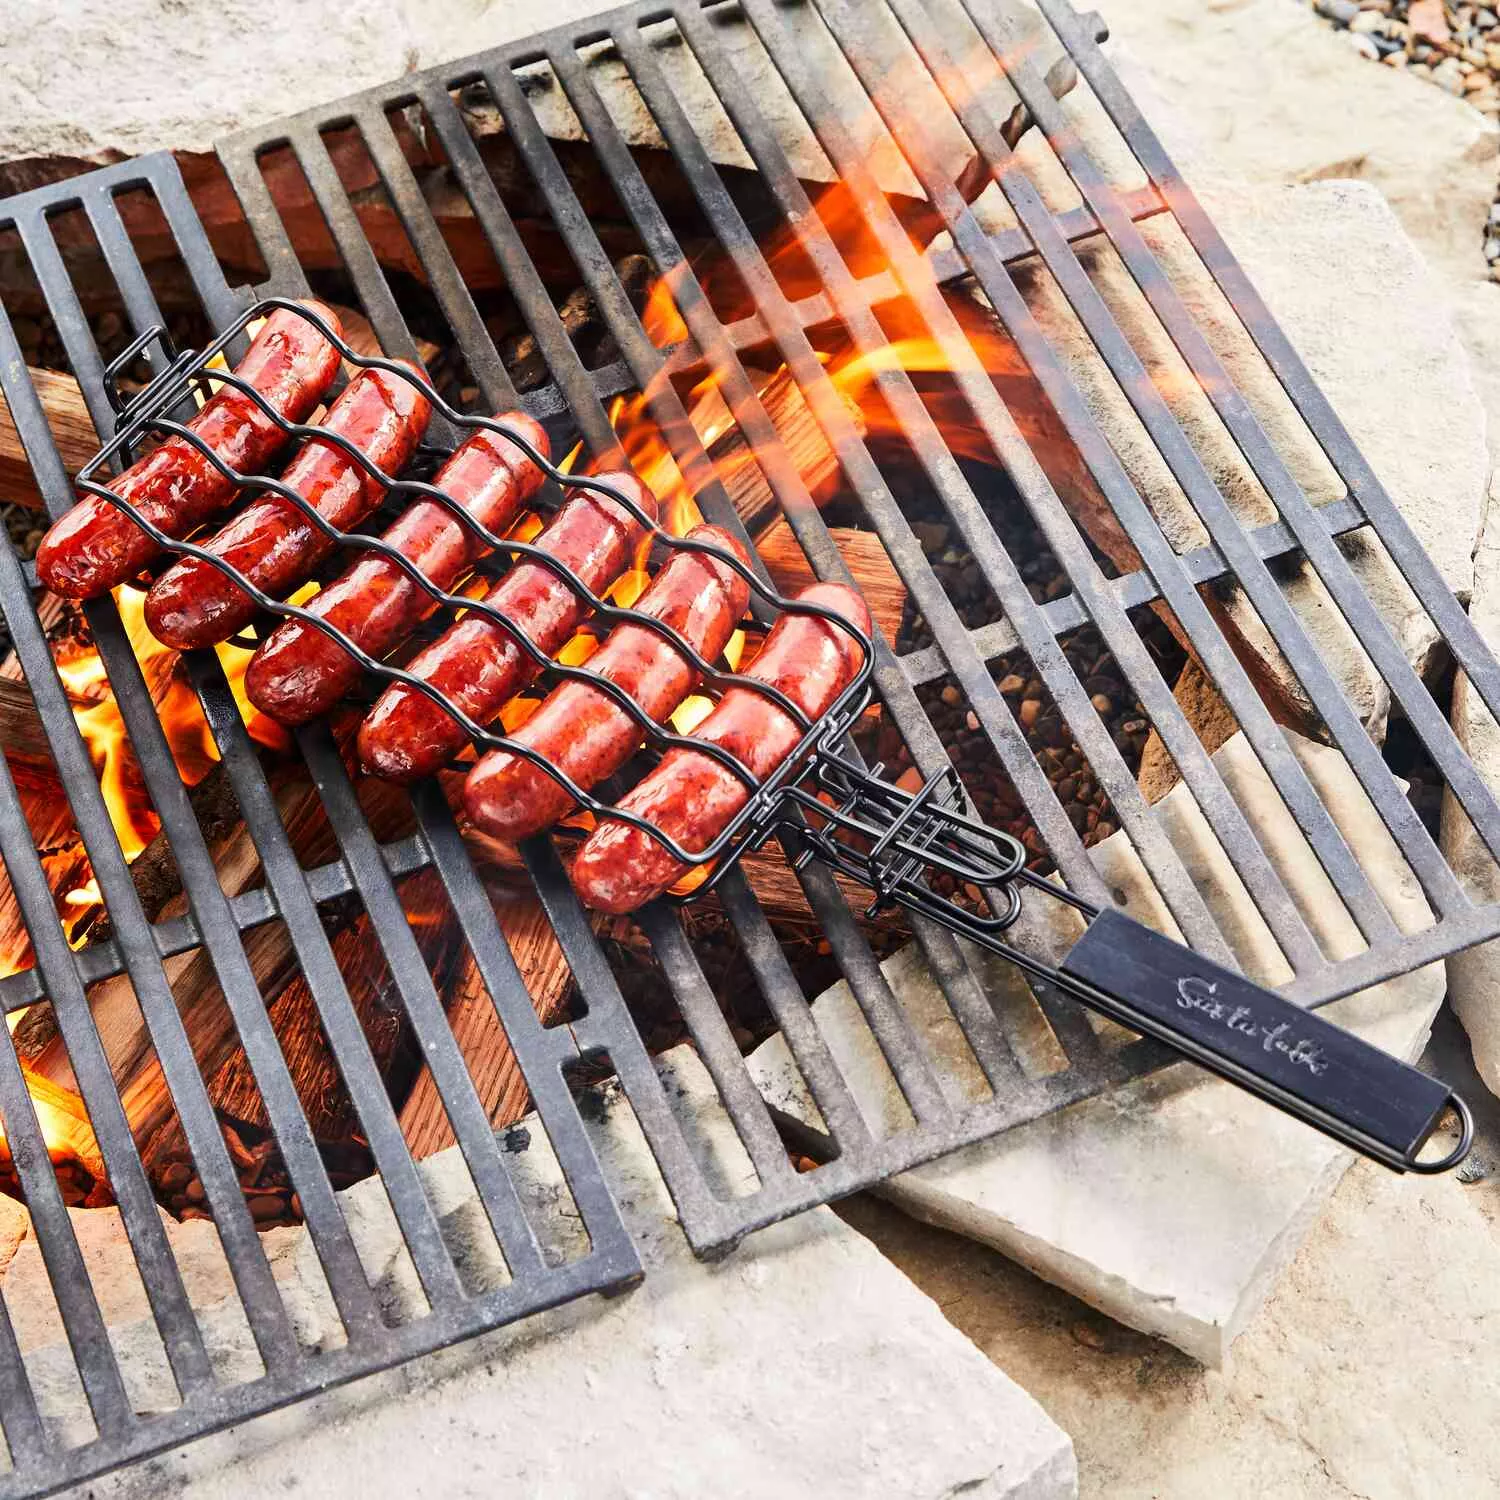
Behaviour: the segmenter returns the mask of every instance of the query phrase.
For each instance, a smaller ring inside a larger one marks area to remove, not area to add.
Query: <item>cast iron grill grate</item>
[[[571,422],[597,460],[618,452],[606,402],[638,389],[709,520],[745,535],[682,404],[681,382],[711,373],[818,577],[848,580],[847,565],[758,396],[745,356],[769,348],[787,365],[933,638],[905,658],[877,639],[872,682],[923,776],[937,780],[951,762],[914,689],[951,674],[1072,893],[1105,906],[1111,893],[1018,728],[986,665],[1017,646],[1032,659],[1184,937],[1208,957],[1233,964],[1232,950],[1062,653],[1058,638],[1090,622],[1115,656],[1294,974],[1284,993],[1320,1004],[1500,933],[1500,910],[1470,901],[1280,591],[1271,563],[1307,559],[1491,852],[1500,850],[1500,810],[1339,550],[1348,532],[1378,540],[1489,707],[1500,706],[1497,666],[1097,48],[1098,22],[1052,0],[1041,8],[1147,183],[1122,192],[1103,175],[1006,15],[973,0],[637,5],[374,90],[224,143],[220,159],[270,274],[265,287],[232,289],[173,160],[149,156],[0,203],[54,320],[102,441],[114,424],[102,357],[54,224],[65,209],[85,215],[135,335],[163,322],[158,298],[116,200],[129,191],[151,195],[209,323],[227,330],[259,296],[301,297],[314,288],[261,167],[267,153],[288,151],[386,355],[415,360],[420,349],[328,147],[329,131],[357,137],[488,411],[519,406],[546,422]],[[658,904],[639,922],[756,1172],[753,1190],[729,1197],[709,1179],[663,1087],[553,846],[533,840],[523,859],[587,1005],[565,1029],[542,1026],[447,805],[433,783],[414,790],[415,835],[380,844],[326,726],[296,733],[342,856],[311,870],[299,865],[227,680],[211,652],[185,662],[266,872],[262,887],[225,896],[113,602],[84,609],[189,899],[186,913],[152,925],[141,907],[38,617],[27,568],[0,548],[0,602],[113,925],[109,941],[70,951],[9,774],[0,778],[0,850],[36,949],[36,967],[0,982],[6,1012],[50,1000],[86,1101],[181,1404],[146,1416],[134,1410],[51,1170],[13,1044],[0,1040],[0,1108],[96,1433],[70,1447],[33,1395],[8,1317],[0,1316],[0,1418],[13,1463],[0,1494],[34,1495],[587,1292],[626,1288],[640,1269],[563,1073],[579,1057],[608,1055],[653,1150],[695,1251],[721,1253],[754,1229],[1159,1067],[1170,1054],[1147,1040],[1112,1044],[1049,994],[1037,995],[1067,1064],[1038,1075],[1021,1065],[1009,1018],[990,1003],[969,950],[920,916],[912,930],[988,1087],[977,1101],[954,1100],[830,871],[814,862],[797,872],[806,900],[908,1106],[910,1126],[882,1135],[862,1115],[747,879],[732,871],[717,895],[828,1130],[829,1159],[810,1172],[793,1167],[674,910]],[[1068,575],[1071,592],[1035,602],[907,374],[893,369],[879,383],[908,448],[999,600],[1000,617],[971,629],[945,596],[877,460],[834,391],[809,332],[831,321],[864,354],[888,345],[878,309],[898,297],[911,304],[950,358],[978,428]],[[87,986],[120,972],[130,976],[174,1099],[266,1374],[235,1386],[217,1383],[88,1010]],[[348,1343],[316,1354],[297,1347],[179,1017],[162,960],[198,947],[209,953],[301,1204]],[[431,1310],[394,1328],[383,1323],[255,985],[243,937],[272,920],[286,924]],[[541,1254],[401,906],[396,882],[435,869],[493,1000],[591,1242],[587,1255],[557,1266]],[[465,1293],[365,1042],[319,912],[346,898],[365,908],[379,933],[402,1009],[428,1061],[511,1278],[498,1292]],[[1170,608],[1367,942],[1353,957],[1326,956],[1151,658],[1127,611],[1159,600]],[[1233,583],[1262,619],[1431,904],[1433,922],[1404,932],[1376,893],[1198,591]],[[971,277],[1008,331],[1141,559],[1141,570],[1106,580],[984,373],[963,375],[965,341],[940,287]],[[1197,253],[1348,490],[1334,505],[1312,506],[1142,235],[1140,220],[1168,215]],[[1275,505],[1277,521],[1248,531],[1225,501],[1072,247],[1091,235],[1113,247]],[[1089,403],[1016,287],[1021,260],[1052,276],[1202,522],[1208,544],[1177,553],[1103,437]],[[391,119],[415,108],[548,365],[550,384],[520,397]],[[676,305],[686,337],[664,350],[648,334],[534,104],[536,70],[545,68]],[[620,351],[617,363],[586,367],[460,106],[479,87]],[[597,86],[604,47],[628,77],[755,310],[724,320]],[[798,298],[786,293],[663,61],[662,28],[679,38],[818,285]],[[762,103],[740,85],[729,25],[762,48],[881,256],[874,274],[847,265]],[[52,516],[75,496],[7,314],[0,317],[0,382]],[[936,156],[912,81],[939,92],[999,186],[1014,222],[986,230]],[[1055,212],[1002,136],[994,91],[966,81],[997,60],[1078,198]],[[948,234],[928,251],[916,246],[870,161],[872,121]],[[858,107],[825,86],[817,60],[832,57],[858,87]],[[147,343],[152,374],[168,368],[166,349]]]

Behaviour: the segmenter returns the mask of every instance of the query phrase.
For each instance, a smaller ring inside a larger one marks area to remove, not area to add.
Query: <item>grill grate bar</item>
[[[787,958],[758,903],[754,899],[742,870],[735,870],[719,884],[720,897],[739,934],[747,965],[756,977],[782,1035],[833,1140],[845,1151],[861,1154],[872,1146],[869,1130],[813,1016]]]
[[[290,1332],[201,1079],[193,1063],[185,1033],[90,764],[14,556],[0,551],[0,589],[9,631],[47,731],[53,755],[70,792],[73,812],[96,879],[119,933],[117,970],[125,966],[182,1119],[196,1134],[195,1156],[209,1203],[219,1217],[219,1233],[232,1253],[241,1297],[257,1314],[257,1344],[268,1365],[285,1361],[290,1347]],[[42,966],[30,972],[38,982],[35,1000],[58,996],[72,971],[81,995],[87,978],[69,953],[58,973],[49,974]],[[48,499],[70,493],[60,465],[37,458],[36,472]],[[41,412],[29,382],[23,379],[5,389],[13,412]],[[0,311],[0,363],[11,369],[21,366],[9,320]],[[35,851],[28,844],[6,860],[11,879],[36,860],[33,879],[47,886]],[[26,829],[17,807],[13,827]]]
[[[1009,201],[1031,231],[1049,269],[1213,539],[1220,545],[1265,625],[1288,660],[1435,905],[1445,914],[1467,904],[1457,881],[1409,801],[1405,798],[1280,588],[1256,554],[1187,437],[1071,248],[1059,239],[1035,188],[1014,171],[1002,170],[999,181]],[[873,98],[921,181],[936,195],[935,202],[984,287],[1082,449],[1085,435],[1104,444],[1081,396],[1040,333],[1005,270],[992,259],[971,213],[925,158],[889,92],[889,80],[870,80]],[[1350,907],[1370,938],[1391,936],[1391,923],[1343,841],[1330,839],[1315,826],[1305,831],[1338,890],[1346,879],[1358,882],[1351,893]],[[1198,650],[1211,646],[1220,659],[1229,654],[1216,625],[1205,635],[1182,621]],[[1095,465],[1095,453],[1086,454],[1100,484],[1109,476],[1119,488],[1131,488],[1122,470],[1106,477]],[[1301,536],[1295,512],[1283,514],[1307,549],[1314,544],[1311,536]],[[1342,559],[1321,524],[1314,525],[1325,545]],[[1004,167],[1004,148],[995,151],[992,170]],[[1310,798],[1306,806],[1319,823],[1327,823],[1326,808],[1319,817]],[[857,54],[856,68],[869,75],[868,61]],[[1105,487],[1123,520],[1115,494]],[[827,7],[847,16],[841,4]]]
[[[670,278],[680,314],[720,376],[726,402],[761,457],[761,469],[789,519],[814,518],[817,511],[795,467],[790,464],[764,409],[732,352],[720,350],[716,336],[717,322],[679,247],[576,53],[552,51],[548,58],[594,147],[613,176],[617,190],[661,274]],[[861,1006],[880,1021],[877,1031],[900,1086],[918,1119],[943,1120],[949,1112],[904,1013],[896,1003],[828,871],[809,867],[798,877]],[[890,653],[878,642],[876,682],[885,690],[878,670]]]
[[[1289,800],[1298,800],[1298,783],[1307,779],[1197,593],[1183,581],[1174,553],[1100,432],[1082,396],[1042,334],[1015,285],[987,259],[969,231],[973,217],[953,203],[934,169],[908,148],[908,162],[935,195],[936,204],[974,265],[986,294],[1057,411],[1137,549],[1159,581],[1177,617],[1218,683],[1223,680],[1232,710],[1258,729],[1254,748],[1282,774],[1277,786]],[[1396,937],[1393,921],[1308,784],[1302,795],[1314,851],[1346,897],[1363,930],[1374,939]],[[1038,242],[1050,248],[1053,240],[1045,214],[1022,184],[1011,185],[1008,178],[1001,182],[1018,214],[1025,215]],[[1110,341],[1104,314],[1084,321],[1103,354],[1127,362],[1136,358],[1122,337]],[[1074,260],[1063,283],[1072,304],[1103,308],[1091,283]],[[883,87],[873,100],[893,130],[901,124],[898,112]],[[1181,719],[1176,708],[1164,709],[1158,727]],[[1198,465],[1190,450],[1176,457],[1185,470]],[[1291,613],[1278,588],[1267,585],[1284,615]],[[1091,580],[1091,569],[1081,569],[1073,575],[1080,585]],[[897,134],[898,144],[912,147],[903,128]],[[1405,816],[1396,808],[1390,814],[1399,825]],[[1163,422],[1157,438],[1171,440]],[[1023,488],[1023,496],[1031,506],[1035,494]],[[1150,383],[1133,365],[1133,378]],[[1109,628],[1101,624],[1106,641],[1113,641]]]
[[[622,460],[619,444],[589,372],[585,370],[509,213],[448,93],[427,87],[420,94],[421,101],[495,257],[504,270],[529,326],[596,462],[610,467]]]
[[[1087,46],[1083,20],[1064,0],[1039,0],[1040,10],[1065,44],[1076,54],[1084,76],[1236,314],[1355,499],[1378,530],[1384,546],[1450,646],[1456,660],[1493,713],[1500,713],[1500,665],[1353,441],[1349,433],[1192,191],[1171,163],[1160,142],[1129,97],[1114,70],[1097,47]],[[1417,722],[1430,725],[1432,716],[1417,697]]]
[[[765,1186],[782,1186],[793,1174],[792,1166],[765,1103],[747,1071],[732,1033],[674,911],[658,904],[640,913],[640,925],[652,944],[658,960],[678,1000],[701,1057],[742,1138],[760,1183]]]
[[[156,950],[162,958],[170,957],[204,945],[195,917],[190,912],[158,922],[153,929]],[[75,957],[81,978],[87,986],[123,971],[124,962],[118,941],[110,939],[79,951]],[[262,887],[236,896],[230,902],[233,924],[242,933],[276,919],[281,913],[271,893]],[[320,905],[351,893],[354,886],[342,861],[334,861],[303,872],[314,902]],[[25,970],[0,981],[0,1011],[12,1013],[45,998],[45,988],[35,970]],[[425,867],[430,862],[419,835],[412,835],[382,847],[382,858],[396,880]]]
[[[734,533],[748,547],[749,539],[665,371],[664,356],[650,341],[608,256],[514,76],[506,69],[486,70],[485,79],[522,158],[534,178],[588,288],[617,342],[639,389],[645,394],[648,411],[672,450],[674,460],[706,517]],[[634,206],[633,195],[622,189],[616,162],[604,161],[629,213]],[[543,311],[520,298],[527,313]],[[638,183],[638,192],[650,198],[644,183]],[[665,274],[661,261],[657,261],[658,274]]]
[[[518,396],[467,287],[426,204],[383,110],[367,109],[357,117],[360,130],[405,231],[426,270],[435,297],[463,349],[486,402],[496,411],[515,408]]]
[[[449,892],[454,911],[523,1074],[534,1106],[544,1125],[593,1246],[592,1256],[612,1283],[639,1275],[639,1262],[613,1202],[562,1075],[562,1064],[577,1059],[578,1049],[567,1027],[545,1028],[537,1017],[514,957],[506,943],[442,794],[433,782],[416,789],[415,801],[435,865]]]
[[[366,237],[320,134],[308,126],[291,130],[289,142],[339,254],[355,286],[382,347],[394,357],[422,364],[414,339],[373,250]],[[299,266],[295,279],[306,286]]]
[[[243,732],[239,711],[211,652],[190,653],[189,672],[219,749],[245,822],[260,853],[266,883],[301,962],[301,968],[342,1079],[366,1135],[375,1164],[389,1188],[392,1206],[428,1295],[459,1295],[459,1284],[432,1211],[422,1191],[363,1028],[273,798]]]
[[[560,945],[587,1002],[587,1012],[570,1023],[582,1056],[606,1056],[619,1078],[660,1169],[691,1246],[701,1255],[735,1240],[739,1233],[730,1215],[713,1194],[629,1014],[617,982],[594,935],[589,919],[576,899],[555,848],[545,839],[531,839],[521,846],[523,860]]]
[[[57,1305],[95,1424],[102,1435],[119,1435],[133,1423],[133,1413],[112,1355],[104,1322],[49,1156],[11,1036],[7,1028],[0,1046],[0,1113]],[[36,877],[29,871],[24,849],[10,831],[26,827],[9,816],[20,809],[18,802],[1,807],[7,818],[0,832],[0,849],[24,914],[27,901],[39,907]],[[6,805],[14,790],[8,767],[0,783]],[[35,912],[39,920],[50,916],[50,894],[40,881],[48,905]]]
[[[540,1249],[521,1209],[516,1189],[501,1161],[491,1129],[446,1018],[430,972],[418,946],[326,726],[316,725],[297,731],[298,745],[317,785],[358,890],[382,946],[404,1008],[445,1105],[455,1135],[513,1277],[531,1276],[541,1269]],[[400,1185],[386,1184],[394,1202]]]
[[[160,819],[167,835],[222,989],[253,1070],[335,1300],[351,1336],[373,1335],[379,1321],[351,1240],[265,1011],[249,962],[234,933],[213,861],[189,804],[137,662],[111,601],[94,601],[84,610]],[[103,395],[102,368],[85,319],[50,232],[42,221],[21,219],[16,223],[51,306],[71,364],[79,379],[96,429],[107,432],[112,417]],[[58,514],[72,501],[67,487],[47,498]],[[208,1143],[189,1139],[196,1153]],[[172,1051],[158,1040],[158,1052]]]
[[[1060,636],[1090,622],[1090,617],[1077,593],[1070,592],[1042,605],[1041,614],[1052,634]],[[1163,597],[1149,571],[1139,570],[1106,582],[1123,609],[1130,610]],[[1283,522],[1275,521],[1249,532],[1250,540],[1266,563],[1300,555],[1300,548]],[[1180,555],[1182,569],[1195,586],[1213,582],[1231,573],[1217,548],[1211,543]],[[1020,643],[1010,623],[1002,619],[972,629],[976,648],[987,661],[1015,649]],[[1319,508],[1317,513],[1333,537],[1344,536],[1369,525],[1353,500],[1345,499]],[[925,647],[901,656],[902,669],[915,685],[942,677],[947,669],[936,647]]]
[[[1034,71],[1022,62],[1012,72],[1022,96],[1044,111],[1038,118],[1125,264],[1289,526],[1349,624],[1390,685],[1395,696],[1493,853],[1500,853],[1500,806],[1459,744],[1455,734],[1411,666],[1302,491],[1134,225],[1122,214],[1095,163],[1074,141],[1059,113],[1041,103]],[[1439,852],[1422,844],[1421,857],[1452,878]],[[992,45],[1004,35],[992,21],[982,23]],[[1392,785],[1389,775],[1376,773],[1382,788]],[[1413,854],[1402,839],[1403,853]]]
[[[46,1436],[34,1394],[27,1378],[10,1314],[4,1303],[0,1299],[0,1425],[15,1469],[22,1473],[40,1468],[46,1460]],[[0,1072],[6,1068],[0,1061]]]
[[[8,1033],[0,1044],[0,1109],[40,1250],[90,1411],[101,1439],[119,1439],[133,1428],[136,1419],[111,1349],[106,1327],[58,1186],[13,1042]],[[25,1386],[34,1403],[28,1375],[21,1365],[7,1375],[7,1383]],[[10,1438],[8,1410],[5,1435]]]

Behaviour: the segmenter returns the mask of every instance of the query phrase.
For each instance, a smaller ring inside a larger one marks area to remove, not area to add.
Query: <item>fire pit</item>
[[[1286,961],[1286,996],[1314,1006],[1495,935],[1500,913],[1468,901],[1313,634],[1312,617],[1332,613],[1493,851],[1500,812],[1343,550],[1346,536],[1395,571],[1487,703],[1500,703],[1496,665],[1099,52],[1097,26],[1058,0],[1042,4],[1055,43],[978,4],[745,5],[641,5],[377,89],[222,144],[223,177],[188,183],[168,156],[146,157],[8,200],[0,214],[75,377],[28,370],[10,315],[0,318],[0,381],[41,502],[54,519],[75,503],[72,475],[117,425],[120,403],[173,365],[160,325],[201,347],[263,297],[319,296],[352,312],[364,353],[418,361],[455,409],[530,412],[579,474],[630,463],[679,535],[699,513],[747,543],[782,593],[816,577],[856,582],[876,617],[876,699],[854,742],[911,791],[955,766],[974,807],[1084,903],[1113,904],[1088,848],[1123,829],[1184,940],[1231,970],[1237,956],[1137,783],[1152,736],[1172,761]],[[992,1006],[964,945],[929,916],[880,910],[785,836],[746,857],[701,905],[600,919],[575,900],[559,842],[496,846],[454,818],[452,777],[400,790],[350,771],[355,706],[287,735],[244,700],[245,644],[175,655],[144,630],[137,592],[63,608],[10,547],[0,555],[0,607],[34,710],[37,787],[0,777],[0,846],[14,899],[15,970],[0,986],[15,1035],[0,1050],[0,1104],[15,1182],[31,1214],[94,1430],[76,1446],[61,1414],[37,1409],[9,1323],[0,1321],[0,1418],[14,1463],[0,1494],[36,1494],[585,1293],[630,1287],[640,1263],[583,1126],[590,1081],[618,1077],[698,1255],[722,1255],[753,1230],[1161,1066],[1167,1049],[1089,1020],[1045,985],[1023,1012]],[[1352,958],[1325,955],[1171,689],[1189,659],[1202,666],[1367,942]],[[181,1404],[146,1417],[134,1410],[84,1268],[67,1208],[113,1201],[126,1231]],[[1223,359],[1152,227],[1182,236],[1341,482],[1342,498],[1317,507]],[[1274,519],[1235,509],[1181,421],[1168,384],[1090,277],[1104,255],[1122,264],[1259,485]],[[1432,922],[1400,927],[1366,878],[1282,725],[1338,748],[1427,896]],[[265,1373],[235,1385],[217,1381],[158,1207],[214,1223]],[[807,995],[845,978],[910,1109],[909,1128],[875,1139],[811,1016]],[[977,1104],[950,1100],[878,962],[910,937],[920,945],[989,1089]],[[756,1172],[749,1190],[726,1194],[705,1170],[651,1054],[691,1036]],[[1091,398],[1034,307],[1041,282],[1078,327],[1181,495],[1141,494],[1104,437]],[[563,1260],[542,1253],[493,1130],[530,1110],[556,1158],[588,1243]],[[388,1321],[373,1297],[337,1192],[377,1173],[426,1298],[423,1314]],[[457,1274],[415,1162],[456,1142],[507,1277],[476,1293]],[[260,1231],[305,1224],[346,1338],[314,1354],[302,1349],[262,1250]],[[786,1040],[825,1127],[788,1148],[740,1056],[774,1030]],[[599,87],[600,69],[619,71],[659,139],[625,130]],[[721,162],[696,121],[720,109],[740,159]],[[745,48],[778,86],[774,105],[738,86]],[[985,893],[950,875],[933,890],[978,915]],[[114,390],[105,370],[137,338],[141,365]],[[61,793],[70,811],[44,843],[35,821]]]

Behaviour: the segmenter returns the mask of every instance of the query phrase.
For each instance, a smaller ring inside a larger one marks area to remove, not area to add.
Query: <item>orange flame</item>
[[[155,836],[161,824],[152,808],[100,655],[91,646],[58,662],[59,677],[75,702],[74,715],[99,777],[102,795],[126,860],[134,860]],[[179,774],[188,786],[199,782],[218,760],[218,752],[196,696],[186,678],[175,669],[176,653],[159,643],[144,624],[144,596],[136,590],[121,590],[116,597],[122,624],[156,704],[156,711]],[[243,680],[252,652],[227,643],[216,648],[229,684],[253,739],[276,749],[289,743],[285,730],[253,709],[244,695]],[[63,895],[62,901],[80,914],[101,901],[97,883],[91,878]]]

